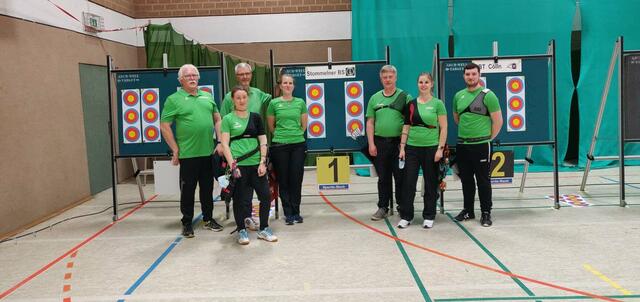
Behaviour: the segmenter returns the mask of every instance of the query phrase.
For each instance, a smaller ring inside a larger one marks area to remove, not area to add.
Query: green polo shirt
[[[263,105],[269,101],[273,97],[269,94],[264,92],[257,88],[253,87],[249,87],[248,104],[248,110],[262,115],[262,111]],[[231,96],[231,92],[228,92],[225,96],[221,105],[220,112],[222,118],[234,110],[233,100]]]
[[[456,93],[453,99],[453,109],[459,115],[458,132],[458,137],[463,139],[468,138],[475,138],[491,136],[492,122],[490,116],[482,115],[468,112],[463,114],[459,114],[463,111],[472,103],[474,99],[485,87],[480,87],[471,92],[467,89],[463,89]],[[493,91],[489,91],[485,96],[483,102],[490,113],[501,111],[498,99]],[[476,144],[488,142],[490,139],[480,141],[466,144]]]
[[[384,137],[396,137],[400,136],[404,122],[402,112],[391,108],[383,108],[376,111],[377,106],[390,105],[403,90],[397,88],[393,95],[387,97],[383,94],[383,90],[379,91],[370,98],[367,105],[366,118],[375,118],[375,128],[374,135]],[[412,99],[412,98],[408,93],[405,102]]]
[[[438,122],[438,116],[446,116],[447,113],[443,101],[434,97],[432,99],[425,103],[416,102],[419,114],[425,124],[437,126],[433,129],[420,126],[411,126],[408,134],[407,145],[421,147],[435,146],[439,144],[440,130],[440,126]]]
[[[248,125],[250,114],[245,118],[237,116],[235,112],[233,112],[224,116],[221,123],[221,133],[229,133],[230,138],[243,134]],[[233,158],[235,159],[246,154],[255,149],[259,144],[258,139],[254,137],[243,138],[232,141],[230,141],[230,147]],[[260,161],[260,152],[257,152],[248,158],[236,164],[240,166],[248,166],[259,165]],[[261,120],[255,128],[257,135],[264,135],[265,133],[262,121]]]
[[[305,141],[304,134],[301,123],[301,115],[307,113],[307,109],[305,101],[300,98],[294,97],[288,101],[279,97],[270,101],[267,110],[267,117],[275,117],[275,127],[272,142],[285,144],[300,143]]]
[[[176,131],[175,136],[179,149],[179,159],[205,156],[209,156],[213,153],[214,145],[214,127],[213,114],[219,112],[211,94],[198,89],[196,96],[191,95],[181,88],[178,91],[172,94],[166,99],[161,115],[161,122],[167,123],[171,123],[175,122]]]

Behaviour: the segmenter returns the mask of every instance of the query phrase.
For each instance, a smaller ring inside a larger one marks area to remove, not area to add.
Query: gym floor
[[[553,194],[552,173],[529,173],[524,193],[518,192],[520,174],[509,185],[494,185],[493,227],[482,227],[477,219],[460,223],[452,219],[462,207],[460,183],[449,179],[444,214],[438,214],[433,229],[422,229],[420,194],[415,197],[416,218],[408,229],[397,229],[398,213],[382,221],[371,221],[370,217],[376,210],[376,179],[351,174],[351,190],[318,193],[315,172],[306,171],[303,190],[302,213],[305,223],[285,226],[282,216],[270,219],[270,225],[279,239],[275,244],[260,240],[250,231],[251,244],[244,246],[236,244],[233,219],[225,219],[224,203],[216,202],[214,216],[226,229],[221,232],[204,231],[198,216],[193,239],[181,237],[178,196],[154,196],[153,183],[143,186],[147,201],[141,203],[136,184],[118,185],[119,220],[112,222],[111,190],[104,191],[89,201],[22,233],[45,229],[35,234],[0,243],[0,300],[11,301],[380,301],[570,301],[580,300],[639,301],[640,296],[640,185],[640,168],[627,167],[627,207],[619,207],[618,168],[591,171],[585,193],[579,191],[582,172],[564,172],[560,174],[560,194],[581,194],[583,202],[575,198],[556,210],[548,196]],[[57,223],[69,218],[101,211],[101,213]]]

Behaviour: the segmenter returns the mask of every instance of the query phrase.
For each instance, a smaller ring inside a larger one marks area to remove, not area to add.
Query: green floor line
[[[460,223],[453,218],[451,214],[447,213],[446,214],[450,219],[452,221],[462,229],[464,233],[482,249],[502,270],[506,272],[511,273],[511,271],[496,257],[474,236]],[[534,296],[536,295],[517,278],[511,277],[512,280],[518,284],[521,289],[530,296]]]
[[[483,298],[479,297],[475,298],[457,298],[435,299],[434,302],[457,302],[480,301],[517,301],[540,300],[591,300],[595,298],[584,296],[537,296],[535,297],[487,297]],[[615,299],[639,299],[640,295],[615,295],[611,296],[603,296],[605,297]]]
[[[428,302],[432,302],[432,300],[428,294],[422,282],[406,252],[401,242],[395,239],[396,244],[400,251],[417,285],[419,288],[424,300]],[[385,222],[392,235],[395,237],[398,237],[397,234],[387,218],[384,218]]]

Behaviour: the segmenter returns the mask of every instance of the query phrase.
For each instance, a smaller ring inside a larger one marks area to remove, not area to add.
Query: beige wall
[[[261,43],[229,44],[213,45],[208,45],[213,48],[232,55],[268,64],[269,62],[269,50],[272,49],[274,53],[275,64],[288,63],[327,62],[327,48],[331,46],[333,61],[346,61],[351,60],[351,40],[333,40],[331,41],[315,41],[293,42]]]
[[[2,157],[0,173],[0,238],[21,229],[89,197],[90,193],[84,130],[82,102],[80,94],[79,63],[105,65],[106,55],[111,54],[119,66],[129,68],[138,67],[137,48],[98,39],[94,37],[0,15],[0,42],[2,46],[0,53],[0,92],[2,107],[0,111],[0,153]],[[127,175],[130,171],[122,171],[123,175]]]

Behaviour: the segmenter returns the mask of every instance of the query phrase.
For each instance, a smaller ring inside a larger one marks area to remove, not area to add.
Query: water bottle
[[[398,165],[399,169],[403,169],[405,165],[405,160],[401,158],[399,158]]]
[[[221,188],[225,188],[229,185],[229,181],[226,175],[225,175],[218,177],[218,182]]]

